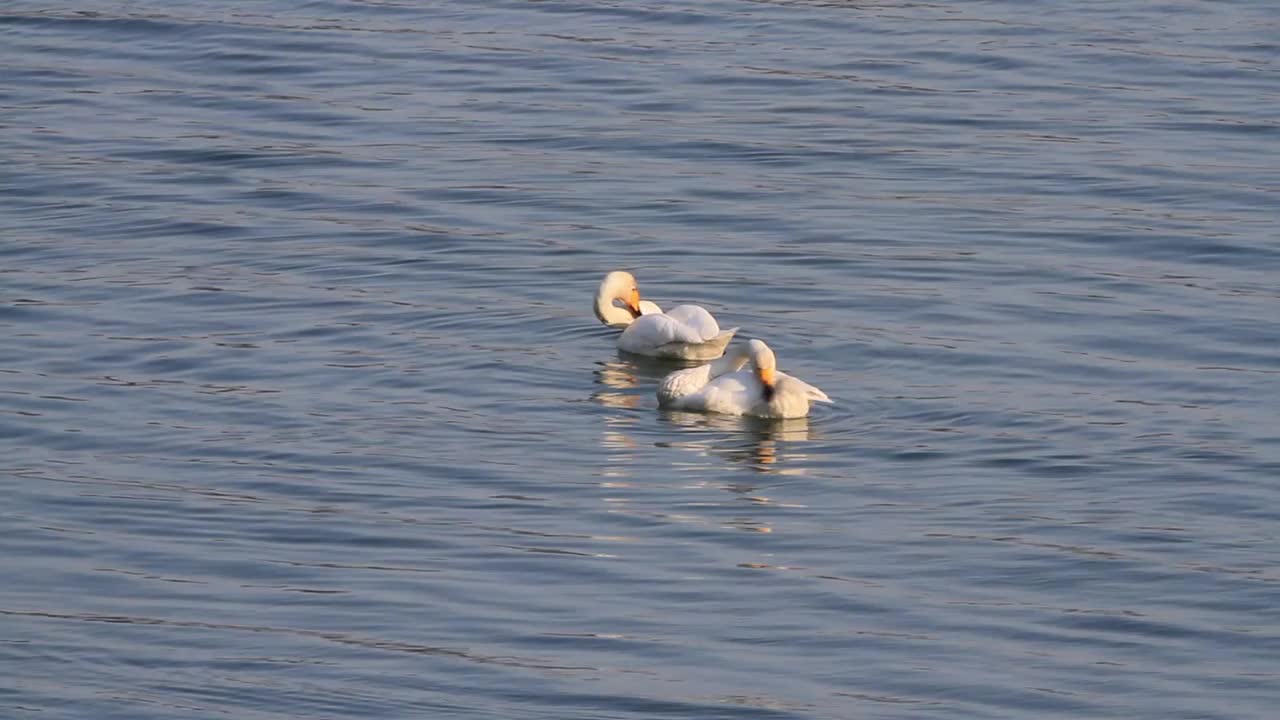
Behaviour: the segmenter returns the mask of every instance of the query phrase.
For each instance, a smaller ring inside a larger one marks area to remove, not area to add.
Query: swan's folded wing
[[[656,392],[660,404],[669,405],[679,399],[697,392],[705,386],[710,379],[713,369],[712,364],[705,364],[697,367],[684,369],[672,372],[663,378]]]
[[[746,413],[761,399],[759,383],[750,371],[738,371],[719,376],[696,393],[682,398],[677,403],[679,408],[739,415]]]
[[[702,340],[697,330],[673,319],[665,314],[655,314],[653,315],[642,315],[630,324],[619,339],[619,347],[626,351],[643,353],[647,349],[657,348],[672,343],[701,343]]]
[[[779,372],[779,378],[785,377],[788,381],[796,386],[803,391],[810,401],[834,403],[822,390],[797,378]]]
[[[693,305],[680,305],[667,312],[667,316],[686,326],[695,332],[699,339],[691,342],[706,342],[715,338],[721,332],[718,324],[710,312],[701,306]]]

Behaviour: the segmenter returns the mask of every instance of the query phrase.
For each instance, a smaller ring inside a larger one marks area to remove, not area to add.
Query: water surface
[[[893,718],[1271,718],[1280,695],[1280,573],[1274,565],[1280,514],[1280,325],[1278,17],[1271,2],[574,2],[82,2],[74,8],[22,0],[0,9],[0,405],[0,571],[0,715],[15,718]],[[774,346],[783,369],[818,385],[838,401],[807,419],[774,424],[658,411],[651,392],[669,366],[620,357],[589,309],[596,282],[614,267],[635,271],[646,296],[664,305],[693,301]]]

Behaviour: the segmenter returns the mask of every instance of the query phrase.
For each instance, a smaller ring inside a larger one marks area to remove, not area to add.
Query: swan
[[[625,328],[617,343],[619,349],[626,352],[653,357],[693,360],[710,360],[721,356],[738,328],[721,331],[713,316],[704,308],[694,305],[680,305],[666,312],[654,303],[640,299],[637,283],[630,273],[623,271],[614,271],[607,274],[600,285],[595,298],[594,312],[603,324]],[[623,307],[615,305],[614,301],[622,301]]]
[[[660,384],[657,392],[660,406],[674,409],[780,419],[806,417],[809,412],[811,402],[833,402],[823,391],[801,380],[776,370],[776,356],[766,343],[752,338],[744,351],[740,349],[712,363],[671,373]],[[751,367],[746,370],[741,369],[749,360]]]

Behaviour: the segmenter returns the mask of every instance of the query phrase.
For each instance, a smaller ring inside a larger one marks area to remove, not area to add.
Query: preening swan
[[[765,418],[798,418],[808,415],[811,402],[832,402],[824,392],[806,382],[777,371],[775,354],[763,341],[755,339],[748,342],[746,351],[738,350],[713,363],[672,373],[662,380],[657,392],[660,405],[673,409],[751,416]],[[750,369],[739,369],[749,360]]]
[[[599,287],[594,304],[595,313],[602,323],[625,328],[617,343],[618,348],[626,352],[655,357],[695,360],[707,360],[720,357],[738,328],[721,331],[713,316],[702,307],[693,305],[680,305],[665,313],[653,302],[641,300],[635,278],[628,272],[614,271],[605,276]],[[614,301],[621,301],[623,306],[614,305]]]

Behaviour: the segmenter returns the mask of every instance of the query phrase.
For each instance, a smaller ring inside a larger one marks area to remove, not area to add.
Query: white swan
[[[713,316],[702,307],[693,305],[680,305],[667,312],[651,302],[641,300],[635,278],[625,271],[612,271],[600,283],[593,308],[598,318],[607,325],[626,327],[616,343],[620,350],[636,354],[656,357],[695,360],[707,360],[720,357],[738,328],[721,331]],[[614,301],[623,301],[624,307],[615,306]]]
[[[660,405],[674,409],[769,418],[796,418],[808,416],[811,402],[833,402],[823,391],[803,381],[776,370],[776,359],[771,349],[761,340],[750,340],[745,351],[739,350],[713,363],[671,373],[660,384],[657,392]],[[751,366],[747,371],[739,369],[749,358]]]

